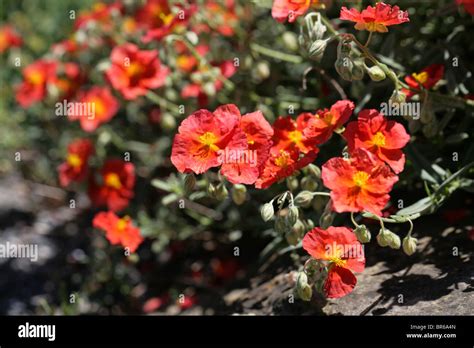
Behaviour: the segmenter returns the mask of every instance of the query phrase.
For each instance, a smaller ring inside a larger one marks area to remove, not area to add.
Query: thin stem
[[[370,31],[369,34],[368,38],[365,44],[364,43],[364,47],[368,47],[369,44],[371,40],[373,33],[374,32]]]
[[[277,59],[291,63],[298,64],[302,63],[303,61],[302,57],[291,54],[286,53],[271,49],[272,48],[265,47],[255,43],[251,43],[250,46],[251,49],[256,52],[272,58]]]
[[[350,215],[351,219],[352,222],[356,228],[360,226],[356,223],[356,222],[354,218],[354,214],[352,211]]]
[[[178,105],[175,104],[162,97],[154,92],[150,91],[149,90],[145,96],[149,99],[157,104],[161,107],[170,111],[174,113],[179,113],[179,109]]]

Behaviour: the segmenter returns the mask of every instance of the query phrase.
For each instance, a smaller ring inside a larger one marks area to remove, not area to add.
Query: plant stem
[[[270,57],[291,63],[298,64],[302,63],[303,62],[303,58],[299,56],[282,52],[265,47],[255,43],[251,43],[250,46],[251,49],[256,52],[264,55]]]

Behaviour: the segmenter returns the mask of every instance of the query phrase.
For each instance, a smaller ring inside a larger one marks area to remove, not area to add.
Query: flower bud
[[[285,238],[288,244],[294,246],[298,244],[299,240],[297,234],[292,230],[285,232]]]
[[[270,75],[270,70],[269,63],[266,61],[262,61],[258,62],[255,68],[255,73],[256,77],[260,80],[264,80],[268,78]]]
[[[362,80],[364,76],[365,72],[364,67],[364,60],[362,59],[356,59],[352,62],[354,62],[351,72],[352,81],[353,80]]]
[[[276,232],[283,234],[287,231],[288,231],[288,227],[286,221],[284,217],[278,214],[275,220],[274,228]]]
[[[335,68],[337,72],[344,80],[348,81],[352,81],[352,74],[353,62],[347,57],[341,57],[336,60],[335,64]]]
[[[389,242],[389,240],[388,236],[384,231],[383,229],[380,229],[379,233],[376,238],[378,243],[381,247],[384,247],[388,246]]]
[[[262,219],[266,222],[270,220],[274,215],[274,211],[273,204],[271,203],[266,203],[261,207],[261,211],[260,209]]]
[[[403,240],[402,244],[403,250],[408,256],[409,256],[415,253],[417,248],[417,239],[407,235]]]
[[[163,113],[160,122],[161,127],[165,130],[174,130],[176,127],[176,120],[171,114],[167,113]]]
[[[321,177],[321,169],[317,166],[311,163],[306,168],[308,172],[308,174],[312,176],[312,177],[316,179],[320,179]]]
[[[297,222],[299,215],[299,211],[297,207],[295,206],[293,206],[288,209],[288,213],[286,216],[288,226],[292,226]]]
[[[389,102],[393,104],[400,104],[405,103],[406,99],[406,95],[403,93],[395,89],[392,94],[390,98],[389,97]]]
[[[294,203],[296,206],[307,207],[311,202],[313,198],[313,196],[312,192],[308,191],[304,190],[306,191],[301,191],[294,199]]]
[[[312,58],[321,58],[324,53],[327,46],[327,41],[329,40],[325,39],[327,40],[317,40],[312,43],[309,49],[309,56]]]
[[[209,197],[211,198],[215,198],[216,190],[216,188],[214,184],[210,183],[209,183],[206,190]]]
[[[297,220],[295,224],[293,225],[292,230],[297,236],[298,238],[302,238],[304,235],[305,231],[305,227],[302,221],[301,220]]]
[[[294,33],[289,31],[285,31],[282,36],[282,40],[284,45],[289,51],[293,51],[293,52],[297,51],[299,47],[297,35]]]
[[[287,178],[286,179],[286,184],[289,190],[292,191],[296,190],[298,187],[298,181],[296,177],[292,176]]]
[[[371,238],[371,234],[370,232],[365,225],[360,225],[355,228],[354,232],[358,240],[362,243],[366,243],[370,242]]]
[[[303,190],[314,191],[316,190],[318,186],[318,182],[314,179],[311,177],[303,177],[301,181],[301,187]]]
[[[221,184],[218,184],[215,190],[215,198],[220,201],[221,201],[225,200],[228,196],[228,191],[224,183],[219,183]]]
[[[302,272],[300,272],[297,277],[296,286],[296,292],[299,298],[305,301],[310,301],[312,296],[312,289],[310,285],[308,283],[308,279],[306,273]]]
[[[186,175],[184,181],[184,189],[186,194],[188,194],[192,192],[194,188],[196,183],[196,179],[195,175],[191,173]]]
[[[202,88],[203,92],[208,96],[212,97],[215,96],[216,92],[215,82],[208,82],[204,84],[203,83]]]
[[[235,184],[232,188],[231,192],[232,200],[233,200],[235,204],[240,205],[244,203],[245,202],[247,190],[245,186],[241,184]]]
[[[367,69],[367,72],[371,79],[376,82],[384,80],[386,78],[386,74],[384,72],[379,66],[375,65]]]
[[[390,232],[389,247],[393,249],[400,249],[401,245],[401,241],[399,236],[397,234]]]
[[[321,215],[320,219],[319,224],[322,229],[326,229],[331,226],[333,221],[334,217],[332,213],[325,213]]]
[[[318,212],[323,210],[326,204],[326,198],[322,196],[316,195],[313,200],[312,202],[312,206],[314,210]]]
[[[383,247],[388,246],[393,249],[399,249],[401,246],[401,241],[398,235],[394,233],[387,229],[381,229],[377,238],[379,245]]]
[[[316,22],[315,21],[310,31],[310,35],[311,39],[315,40],[319,40],[323,38],[327,30],[327,27],[322,23],[321,18],[319,12],[318,14],[318,18]]]

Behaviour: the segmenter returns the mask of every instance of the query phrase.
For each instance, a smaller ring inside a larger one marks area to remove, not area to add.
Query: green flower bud
[[[389,247],[393,249],[400,249],[401,245],[401,241],[399,236],[394,233],[391,233],[389,243]]]
[[[241,184],[235,184],[232,188],[231,192],[232,200],[233,200],[235,204],[240,205],[244,203],[246,199],[246,196],[247,190],[245,186]]]
[[[265,203],[261,208],[261,213],[262,219],[266,222],[270,220],[274,215],[274,211],[273,204],[271,203]]]
[[[392,94],[389,100],[392,104],[400,104],[405,103],[406,99],[406,95],[403,93],[395,89]]]
[[[196,178],[194,174],[187,174],[184,179],[184,189],[186,194],[188,194],[192,192],[195,186],[196,182]]]
[[[305,227],[302,221],[301,220],[297,220],[295,224],[293,225],[292,230],[297,236],[298,238],[302,238],[304,235],[305,231]]]
[[[202,89],[204,93],[208,96],[212,97],[215,96],[216,92],[215,83],[214,84],[213,80],[202,85]]]
[[[316,22],[315,21],[309,33],[312,40],[319,40],[323,38],[327,30],[327,27],[322,23],[321,18],[319,12],[318,14],[318,18]]]
[[[379,233],[376,238],[378,243],[381,247],[385,247],[388,246],[389,242],[389,238],[387,234],[385,233],[383,229],[380,229]]]
[[[225,200],[228,196],[228,191],[224,183],[221,183],[217,185],[215,192],[215,198],[220,201],[221,201]]]
[[[322,229],[326,229],[330,226],[332,225],[334,217],[332,213],[325,213],[321,215],[320,219],[319,224]]]
[[[297,234],[292,230],[285,232],[285,238],[288,244],[294,246],[298,244],[299,240]]]
[[[255,68],[255,73],[256,77],[260,80],[264,80],[268,78],[270,75],[270,67],[268,62],[266,61],[262,61],[258,62]]]
[[[335,68],[337,72],[344,80],[348,81],[352,81],[352,69],[354,64],[353,64],[352,60],[348,57],[341,57],[336,60],[335,64]]]
[[[211,198],[215,198],[216,192],[216,188],[214,184],[210,183],[209,183],[206,190],[209,197]]]
[[[409,256],[415,253],[417,248],[417,239],[407,235],[403,240],[402,244],[403,250],[408,256]]]
[[[377,235],[377,240],[380,246],[384,247],[388,246],[393,249],[399,249],[401,246],[401,241],[398,235],[394,233],[387,229],[383,230],[381,229],[379,233],[379,235]]]
[[[353,80],[362,80],[364,76],[365,72],[364,67],[364,60],[362,59],[356,59],[352,62],[354,62],[351,72],[352,81]]]
[[[295,206],[293,206],[289,208],[286,217],[288,225],[288,226],[292,226],[297,222],[299,215],[299,211],[297,207]]]
[[[370,242],[371,238],[371,234],[370,232],[365,225],[360,225],[355,228],[354,232],[358,240],[362,243],[366,243]]]
[[[296,34],[292,32],[288,31],[287,31],[282,34],[282,39],[284,46],[290,51],[296,52],[299,48],[298,38]]]
[[[276,232],[283,234],[287,232],[285,231],[288,231],[288,227],[286,221],[284,217],[280,215],[278,215],[275,220],[274,228]]]
[[[367,72],[371,79],[376,82],[384,80],[386,78],[386,74],[384,72],[379,66],[375,65],[367,69]]]
[[[310,219],[307,219],[306,222],[306,229],[309,230],[313,229],[315,226],[314,222]]]
[[[317,59],[322,57],[324,53],[327,46],[327,41],[329,40],[325,39],[327,40],[315,40],[311,45],[309,49],[309,56],[312,58],[317,58]]]
[[[296,206],[305,207],[309,206],[310,205],[312,200],[314,195],[309,191],[304,190],[306,191],[301,191],[294,199],[294,203]]]
[[[311,163],[306,167],[308,174],[312,176],[312,177],[316,179],[320,179],[321,177],[321,169],[317,166]]]
[[[301,188],[304,190],[310,191],[314,191],[316,190],[318,186],[318,182],[314,179],[311,177],[303,177],[301,181]]]
[[[176,128],[176,120],[171,114],[167,113],[163,113],[160,122],[160,124],[163,129],[168,131],[173,130]]]
[[[327,202],[327,198],[326,198],[322,196],[316,195],[313,200],[312,202],[312,206],[315,211],[318,212],[323,210]]]
[[[287,178],[286,179],[286,184],[289,190],[292,191],[296,190],[298,187],[298,181],[296,177],[292,176]]]
[[[297,277],[296,288],[296,292],[299,298],[305,301],[310,301],[312,296],[312,289],[308,282],[307,276],[304,272],[300,272]]]

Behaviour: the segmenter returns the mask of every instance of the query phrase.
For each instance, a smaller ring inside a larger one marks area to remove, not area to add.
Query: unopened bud
[[[185,193],[188,194],[193,191],[194,188],[196,183],[196,179],[195,175],[191,173],[186,175],[184,181],[184,185]]]
[[[298,275],[296,285],[296,292],[299,298],[305,301],[310,301],[312,296],[312,289],[308,282],[307,276],[304,272],[300,272]]]
[[[293,206],[288,209],[288,213],[286,217],[289,226],[293,226],[297,221],[299,216],[299,211],[297,207],[295,206]]]
[[[403,240],[402,244],[403,250],[403,251],[409,256],[415,253],[417,248],[417,239],[407,235]]]
[[[270,220],[274,215],[274,211],[273,204],[271,203],[265,203],[261,208],[260,212],[261,212],[262,219],[266,222]]]
[[[206,190],[207,190],[207,193],[209,197],[214,198],[215,198],[216,190],[216,188],[214,184],[210,183],[209,183]]]
[[[302,221],[301,220],[297,220],[297,222],[293,225],[292,229],[295,234],[296,234],[298,238],[302,238],[304,235],[305,231],[305,227]]]
[[[320,179],[321,175],[321,169],[317,166],[311,163],[306,168],[308,172],[308,174],[312,176],[312,177],[316,179]]]
[[[387,233],[386,235],[384,231],[382,228],[379,232],[379,233],[376,238],[378,243],[381,247],[385,247],[388,246],[389,242],[389,239]]]
[[[232,188],[231,192],[232,200],[233,200],[235,204],[240,205],[244,203],[246,199],[246,196],[247,190],[245,186],[241,184],[235,184]]]
[[[259,62],[258,62],[255,68],[255,74],[259,80],[263,80],[267,79],[270,75],[270,67],[268,62],[266,61],[261,61]]]
[[[287,232],[288,231],[288,227],[286,221],[284,217],[280,215],[278,215],[275,220],[274,228],[276,232],[283,234]]]
[[[301,187],[303,190],[314,191],[317,189],[318,185],[318,183],[314,178],[310,177],[303,177],[301,181]]]
[[[220,201],[221,201],[225,200],[228,196],[228,191],[224,183],[221,183],[217,185],[215,192],[215,198]]]
[[[313,26],[310,32],[310,37],[314,40],[319,40],[323,38],[327,30],[327,27],[322,23],[319,12],[318,14],[318,18],[316,22],[314,22]]]
[[[204,93],[208,96],[212,97],[215,96],[216,92],[216,90],[215,83],[211,81],[212,82],[206,82],[206,83],[202,85],[202,89]]]
[[[375,65],[367,69],[367,72],[370,77],[373,81],[381,81],[385,79],[386,78],[386,74],[384,72],[379,66]]]
[[[174,130],[176,127],[176,120],[171,114],[167,113],[163,113],[160,122],[161,127],[165,130]]]
[[[299,240],[297,234],[292,230],[285,232],[285,238],[288,244],[293,246],[297,245]]]
[[[307,207],[311,202],[313,198],[313,196],[312,192],[308,191],[301,191],[294,199],[294,203],[296,206]]]
[[[332,213],[325,213],[321,215],[320,219],[319,224],[322,229],[326,229],[332,225],[334,217]]]
[[[338,58],[335,63],[335,68],[337,72],[344,80],[348,81],[352,81],[352,74],[353,62],[348,57],[344,57],[342,58]]]
[[[282,36],[282,40],[284,45],[289,51],[293,51],[293,52],[297,51],[299,47],[297,35],[294,33],[289,31],[285,31]]]
[[[364,60],[362,59],[355,59],[354,62],[351,72],[352,81],[353,80],[362,80],[364,76],[365,72],[364,67]]]
[[[370,242],[371,238],[371,234],[370,232],[365,225],[360,225],[355,228],[354,232],[358,240],[362,243],[366,243]]]
[[[313,58],[321,58],[324,53],[327,46],[327,39],[325,40],[317,40],[312,43],[309,49],[309,56]]]
[[[384,247],[388,246],[393,249],[399,249],[401,246],[401,241],[398,235],[394,233],[387,229],[381,229],[378,235],[377,236],[377,240],[380,246]]]
[[[292,191],[296,190],[298,187],[298,181],[296,177],[292,176],[287,178],[286,179],[286,184],[289,190]]]
[[[406,95],[402,92],[399,91],[395,89],[392,94],[389,100],[392,104],[400,104],[405,103],[406,99]]]

